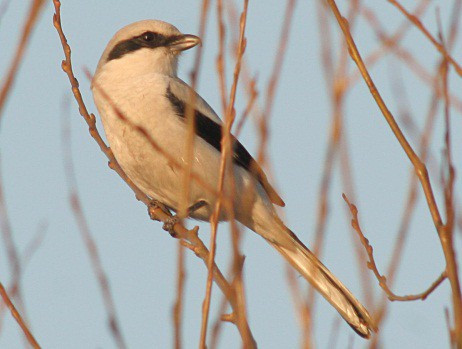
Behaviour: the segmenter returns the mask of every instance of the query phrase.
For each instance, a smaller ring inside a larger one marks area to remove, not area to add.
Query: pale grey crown
[[[158,20],[142,20],[128,25],[116,32],[116,33],[109,42],[101,57],[97,67],[97,70],[109,60],[120,58],[127,53],[146,47],[156,47],[166,45],[182,35],[182,33],[174,26],[166,22]],[[146,39],[152,39],[151,41],[143,40],[142,34],[151,33],[151,37]]]

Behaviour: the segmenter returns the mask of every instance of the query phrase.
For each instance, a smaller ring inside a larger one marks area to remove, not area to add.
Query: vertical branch
[[[194,62],[194,66],[190,74],[191,86],[188,97],[189,102],[186,106],[185,115],[187,130],[187,136],[184,145],[184,151],[185,155],[184,159],[186,164],[183,176],[183,185],[182,196],[179,201],[178,216],[183,218],[188,216],[188,210],[190,203],[190,187],[195,145],[195,118],[194,107],[196,97],[194,93],[197,84],[202,58],[203,45],[199,45],[197,48]],[[209,0],[203,0],[202,2],[200,23],[199,28],[199,37],[204,39],[206,31],[207,18],[209,6]]]
[[[272,72],[270,78],[266,91],[266,98],[264,107],[260,119],[261,144],[260,144],[258,156],[258,162],[263,166],[266,158],[265,153],[267,148],[268,138],[268,128],[276,91],[278,84],[287,47],[289,40],[290,31],[296,0],[287,0],[287,1],[282,28]]]
[[[19,303],[22,299],[18,298],[17,296],[20,289],[20,283],[23,273],[30,261],[32,257],[37,250],[41,244],[46,234],[46,231],[48,226],[47,222],[42,222],[38,227],[35,235],[25,248],[21,256],[21,274],[16,274],[11,282],[11,284],[8,288],[7,292],[12,299],[16,298]],[[0,331],[1,333],[3,322],[3,316],[7,306],[6,304],[2,303],[0,306]],[[24,309],[21,312],[24,314]],[[24,304],[22,307],[24,308]]]
[[[24,24],[19,42],[17,46],[16,51],[6,77],[2,80],[4,81],[0,90],[0,121],[6,100],[10,92],[19,68],[22,62],[26,48],[36,23],[39,17],[40,12],[45,2],[44,0],[31,0],[29,11]]]
[[[3,191],[3,181],[1,167],[0,165],[0,223],[2,236],[4,243],[8,260],[12,282],[14,283],[18,282],[17,293],[17,297],[21,303],[21,289],[20,284],[21,266],[17,249],[13,239],[13,234],[5,199],[5,195]]]
[[[329,9],[324,7],[318,2],[319,25],[321,36],[321,51],[323,59],[323,67],[324,77],[329,88],[332,110],[328,142],[325,154],[321,181],[319,185],[316,224],[313,251],[318,256],[323,246],[328,215],[330,186],[336,163],[340,165],[342,179],[344,188],[350,195],[354,195],[352,176],[349,165],[349,158],[347,150],[348,145],[344,128],[344,114],[346,93],[350,87],[347,83],[348,57],[346,50],[341,50],[339,59],[335,67],[332,58],[332,52],[333,42],[328,34],[328,18],[324,11]],[[354,248],[360,278],[367,304],[372,304],[370,288],[371,284],[369,275],[366,271],[364,264],[364,254],[359,243],[354,239],[354,235],[350,234]],[[349,2],[348,18],[350,22],[355,22],[360,12],[361,3],[357,0]],[[315,303],[315,291],[311,287],[308,296],[307,306],[311,313]],[[310,331],[305,331],[305,338]],[[343,41],[341,46],[346,47]]]
[[[245,33],[248,4],[248,0],[244,0],[244,9],[241,15],[240,26],[240,33],[238,51],[234,73],[234,77],[229,100],[226,111],[221,146],[222,150],[219,176],[218,191],[219,194],[216,202],[215,209],[210,221],[212,229],[210,240],[210,245],[209,268],[214,262],[216,247],[216,236],[219,218],[221,214],[225,176],[228,172],[227,178],[232,182],[233,173],[232,168],[228,165],[231,153],[231,136],[230,131],[235,118],[235,112],[234,107],[242,57],[244,53],[246,44]],[[205,348],[208,320],[210,309],[212,278],[212,273],[209,271],[206,287],[206,293],[203,305],[203,311],[201,332],[200,347]],[[234,314],[234,318],[238,326],[244,326],[245,310],[242,306],[240,292],[235,292],[238,308]],[[243,343],[247,347],[256,347],[255,341],[249,331],[244,331]],[[232,222],[234,218],[232,206],[233,199],[231,199],[228,210],[231,214],[229,218]],[[233,190],[231,190],[231,196],[233,196]],[[235,253],[239,252],[235,249]]]
[[[194,93],[197,85],[202,59],[203,46],[201,43],[195,52],[194,66],[190,74],[191,86],[188,97],[189,102],[186,106],[185,115],[187,130],[187,136],[184,143],[185,165],[185,170],[183,174],[183,188],[181,197],[179,201],[178,216],[182,218],[188,216],[188,211],[190,203],[190,196],[192,173],[192,169],[194,160],[195,144],[195,116],[194,107],[196,97]],[[177,297],[174,306],[173,320],[174,324],[175,340],[176,349],[181,347],[181,327],[184,279],[184,273],[185,265],[184,252],[182,246],[178,243],[178,258]],[[205,38],[208,12],[210,3],[209,0],[202,0],[201,12],[199,23],[199,36],[203,41]],[[208,272],[213,273],[213,268]]]
[[[451,341],[459,347],[462,347],[462,298],[460,285],[458,277],[458,268],[453,241],[455,216],[454,207],[454,193],[455,171],[452,158],[451,127],[450,108],[450,104],[448,92],[448,75],[449,63],[452,63],[447,55],[445,55],[441,71],[441,78],[444,101],[444,109],[445,131],[444,135],[445,151],[445,162],[447,174],[444,180],[444,199],[446,218],[446,223],[443,227],[442,233],[440,233],[440,237],[443,249],[447,257],[447,272],[451,282],[455,326],[451,331]],[[440,22],[439,24],[440,38],[440,44],[443,50],[447,53]]]
[[[23,60],[25,52],[34,28],[37,22],[41,10],[44,4],[44,0],[31,0],[29,10],[26,16],[18,44],[9,68],[6,75],[2,80],[3,82],[0,88],[0,123],[2,117],[5,104],[12,89],[19,68]],[[7,254],[12,282],[16,286],[14,295],[21,309],[23,310],[20,282],[21,276],[21,266],[17,250],[13,239],[13,235],[9,218],[3,190],[3,182],[0,177],[0,211],[1,231]],[[4,1],[2,4],[1,14],[5,13],[9,3]]]
[[[185,273],[185,264],[184,249],[180,239],[177,244],[178,267],[177,276],[176,294],[176,298],[173,309],[174,335],[174,343],[175,349],[180,349],[182,346],[182,321],[183,301],[184,295]]]

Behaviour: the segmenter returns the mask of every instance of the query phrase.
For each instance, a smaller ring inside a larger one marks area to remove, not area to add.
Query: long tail
[[[349,325],[361,336],[368,339],[371,331],[377,331],[370,316],[365,308],[353,295],[319,260],[297,237],[294,233],[283,225],[286,234],[290,235],[290,248],[287,243],[281,244],[272,240],[267,240],[296,270],[302,274],[304,278],[314,286],[323,296],[340,314]]]

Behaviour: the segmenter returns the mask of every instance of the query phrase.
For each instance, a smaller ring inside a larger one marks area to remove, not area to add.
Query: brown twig
[[[392,34],[388,35],[385,33],[380,24],[380,17],[376,15],[372,8],[368,8],[365,4],[361,8],[361,14],[375,31],[376,35],[381,40],[381,45],[364,58],[365,65],[369,67],[369,69],[377,63],[389,52],[395,50],[411,26],[411,24],[405,18],[403,23]],[[424,14],[427,9],[430,2],[429,0],[421,0],[413,12],[413,16],[420,16]],[[361,77],[360,73],[356,69],[347,80],[350,85],[359,81]]]
[[[389,285],[392,285],[404,247],[412,215],[415,209],[418,195],[417,178],[412,174],[410,180],[407,200],[393,251],[387,273],[387,280]],[[429,145],[433,130],[439,101],[438,94],[442,94],[441,89],[438,83],[438,78],[442,73],[443,68],[447,65],[443,59],[438,65],[434,80],[433,94],[430,103],[424,127],[419,142],[419,151],[422,161],[426,161],[429,154]],[[455,0],[452,12],[452,18],[450,22],[448,41],[448,48],[451,49],[455,41],[458,31],[460,13],[462,9],[462,0]],[[377,325],[380,325],[385,316],[387,306],[386,297],[384,297],[375,315]],[[410,134],[416,134],[416,126],[412,123],[412,119],[409,117],[404,125]],[[370,348],[376,348],[378,345],[378,336],[374,336],[372,340]],[[397,98],[402,97],[402,93],[397,93]],[[411,113],[408,109],[407,114]]]
[[[176,295],[176,299],[173,308],[174,337],[174,343],[175,349],[179,349],[182,348],[182,331],[181,331],[184,292],[185,276],[186,275],[185,268],[184,247],[181,243],[180,239],[177,244],[177,251],[178,259],[177,266],[178,264],[177,276]]]
[[[11,0],[3,0],[0,5],[0,23],[6,13],[11,2]]]
[[[227,184],[232,202],[234,200],[235,192],[234,174],[230,165],[229,167],[231,150],[231,138],[229,133],[235,118],[234,101],[237,88],[237,79],[244,80],[244,84],[248,87],[244,68],[245,61],[243,55],[246,45],[246,41],[243,35],[243,30],[247,19],[242,12],[238,22],[236,12],[232,6],[228,8],[228,14],[232,13],[232,18],[230,27],[232,40],[231,53],[235,58],[235,67],[229,100],[226,86],[225,55],[226,29],[224,24],[223,11],[223,2],[220,0],[217,3],[217,11],[219,34],[219,48],[216,61],[216,67],[218,75],[222,106],[222,112],[225,118],[225,128],[227,133],[223,135],[222,143],[222,147],[226,152],[226,176],[229,182]],[[238,309],[234,309],[233,314],[233,319],[238,323],[246,319],[246,300],[242,275],[244,258],[240,252],[241,238],[241,232],[234,219],[235,217],[234,207],[228,204],[223,207],[230,222],[230,235],[233,254],[230,269],[233,291],[238,302]],[[223,321],[217,320],[213,326],[212,343],[215,346],[218,341],[218,336]],[[245,346],[257,346],[252,338],[248,337]],[[220,306],[218,319],[221,318],[224,310]],[[236,37],[235,34],[237,28],[238,35]],[[237,129],[236,136],[238,135],[239,129]],[[243,4],[247,9],[247,4]],[[233,3],[227,2],[228,5]],[[253,187],[248,189],[253,190]]]
[[[345,194],[341,194],[347,204],[352,215],[351,224],[354,230],[357,232],[361,242],[367,252],[368,260],[367,266],[374,274],[379,282],[379,286],[383,289],[391,301],[404,301],[425,300],[431,292],[432,292],[447,278],[446,271],[442,272],[440,276],[433,282],[427,290],[419,294],[411,295],[399,296],[392,292],[387,284],[387,280],[385,276],[381,275],[376,264],[373,253],[373,249],[368,240],[364,235],[361,229],[358,217],[358,211],[356,206],[350,202]]]
[[[3,190],[3,180],[1,175],[2,171],[0,166],[0,225],[2,236],[6,250],[10,270],[11,278],[19,282],[18,278],[21,274],[21,265],[18,253],[13,237],[12,229],[6,204],[5,200],[5,196]],[[18,290],[17,294],[20,299],[20,288],[18,283]]]
[[[192,175],[192,169],[195,145],[195,117],[194,108],[196,96],[194,92],[198,81],[199,73],[202,61],[202,57],[203,45],[199,45],[195,51],[194,67],[190,73],[191,87],[188,94],[188,101],[185,112],[185,116],[187,131],[186,139],[184,143],[185,164],[182,178],[183,180],[182,184],[183,188],[181,192],[181,196],[179,202],[178,212],[177,213],[180,218],[183,218],[187,216],[189,205],[190,207],[190,195]],[[199,36],[203,40],[206,32],[206,28],[209,5],[209,0],[202,0],[201,15],[199,29]]]
[[[344,126],[344,113],[346,97],[349,86],[346,82],[349,61],[347,50],[341,50],[338,62],[334,63],[332,57],[333,42],[327,34],[328,20],[326,13],[329,9],[319,5],[318,10],[322,57],[324,78],[328,84],[332,108],[328,141],[325,153],[321,180],[319,186],[317,202],[318,202],[315,230],[315,237],[313,245],[313,252],[318,256],[323,246],[329,209],[329,193],[336,163],[340,163],[342,169],[341,174],[345,189],[350,195],[354,195],[352,176],[349,166],[346,137]],[[355,255],[363,289],[363,293],[366,297],[367,304],[372,304],[370,281],[369,274],[365,272],[364,261],[364,253],[360,245],[351,233],[353,245],[356,251]],[[359,15],[362,4],[357,0],[349,2],[348,17],[350,22],[355,21]],[[310,288],[307,304],[309,311],[313,312],[315,301],[315,294],[314,289]],[[310,330],[305,332],[305,337],[308,341]]]
[[[413,171],[411,171],[406,202],[403,212],[396,240],[387,270],[387,282],[390,287],[392,286],[396,275],[403,251],[414,211],[416,207],[418,196],[418,180]],[[438,105],[439,105],[439,99],[434,91],[429,107],[424,127],[419,142],[419,152],[423,161],[426,161],[429,151],[429,146],[431,138]],[[382,300],[375,313],[374,318],[378,327],[384,319],[386,314],[388,302],[385,300],[389,299],[385,296]],[[375,335],[372,339],[370,345],[370,349],[378,347],[379,335]]]
[[[24,23],[19,41],[17,45],[15,53],[5,78],[3,78],[3,83],[0,89],[0,122],[2,117],[5,104],[14,83],[19,68],[23,60],[24,56],[29,40],[37,22],[41,10],[44,4],[44,0],[32,0],[26,17]],[[24,311],[22,301],[20,283],[21,267],[16,247],[14,242],[4,197],[1,178],[0,180],[0,215],[2,236],[4,241],[8,258],[12,282],[16,286],[14,296],[18,302],[19,307]],[[9,2],[2,2],[2,14],[5,12]]]
[[[48,225],[47,222],[43,222],[37,227],[37,231],[32,240],[28,242],[21,256],[20,262],[21,268],[21,274],[15,274],[7,291],[11,298],[15,298],[20,290],[20,284],[23,273],[25,269],[28,265],[31,259],[40,246],[46,234]],[[4,310],[6,310],[6,304],[2,303],[0,306],[0,331],[1,333]],[[24,313],[24,310],[21,311]]]
[[[30,345],[35,349],[41,348],[40,347],[40,346],[28,328],[20,314],[12,302],[5,289],[2,283],[0,283],[0,295],[18,324],[21,328]]]
[[[425,27],[419,18],[408,12],[398,1],[394,0],[388,0],[388,2],[395,6],[405,17],[415,25],[434,46],[448,61],[452,65],[459,76],[462,76],[462,68],[447,51],[444,45],[434,38],[431,34]]]
[[[196,96],[194,92],[198,83],[199,73],[202,61],[203,45],[200,45],[195,51],[194,67],[190,73],[191,86],[188,97],[189,102],[186,106],[185,115],[187,134],[184,144],[184,149],[185,169],[182,175],[182,181],[183,188],[181,192],[177,214],[180,218],[187,217],[190,201],[190,197],[192,177],[192,169],[194,161],[195,141],[195,120],[196,116],[194,110]],[[175,346],[181,347],[181,328],[183,295],[184,279],[184,252],[181,246],[178,246],[178,276],[177,281],[178,285],[177,296],[174,307],[174,318]],[[202,2],[198,34],[201,40],[205,40],[206,29],[210,3],[208,0],[203,0]]]
[[[462,348],[462,299],[460,285],[456,280],[458,281],[458,266],[456,261],[453,238],[454,234],[455,211],[454,210],[454,194],[455,172],[452,157],[451,126],[450,109],[450,102],[448,92],[448,82],[449,58],[445,54],[442,66],[441,73],[442,87],[444,98],[444,109],[445,131],[444,135],[445,153],[445,160],[442,166],[445,166],[447,173],[443,181],[445,211],[446,215],[446,223],[444,226],[440,237],[443,248],[446,254],[453,257],[447,260],[447,271],[452,274],[452,281],[451,285],[452,289],[453,307],[455,323],[455,327],[451,331],[451,342],[457,346]],[[439,34],[440,44],[446,53],[447,52],[440,21],[438,15],[437,20],[439,28]]]
[[[29,241],[24,250],[21,257],[21,262],[24,267],[26,267],[38,249],[41,245],[47,233],[48,225],[48,221],[42,221],[38,226],[35,236]]]
[[[284,16],[280,38],[279,39],[278,48],[274,62],[272,71],[266,90],[266,95],[265,104],[261,115],[259,124],[261,135],[261,143],[259,147],[258,162],[263,165],[265,164],[265,151],[267,147],[268,137],[268,124],[270,120],[272,109],[279,80],[289,40],[293,14],[295,8],[296,0],[287,0],[287,3]]]
[[[396,33],[391,35],[386,35],[380,24],[379,18],[366,9],[364,16],[376,34],[376,35],[386,49],[384,53],[391,50],[395,56],[399,58],[418,78],[432,88],[434,87],[434,79],[432,74],[416,59],[414,55],[403,47],[398,46],[398,41],[394,40]],[[378,60],[383,55],[379,52],[374,52],[364,59],[365,65],[370,69]],[[459,111],[462,111],[462,102],[457,94],[450,94],[450,98],[452,107]],[[348,77],[348,84],[350,85],[356,82],[362,77],[360,71],[356,71]],[[439,98],[443,99],[443,95],[441,89],[437,89],[437,94]],[[421,12],[416,10],[414,14],[416,16]]]
[[[72,159],[71,140],[69,121],[69,114],[67,117],[63,117],[62,128],[62,138],[61,140],[63,152],[63,162],[67,181],[68,193],[68,197],[72,210],[75,219],[83,242],[87,250],[96,279],[97,279],[107,316],[109,329],[116,345],[120,349],[127,347],[121,331],[114,301],[107,276],[104,270],[96,243],[91,233],[89,225],[84,213],[77,188],[74,167]],[[65,104],[63,104],[63,109],[68,111],[68,108],[65,109]]]
[[[203,305],[203,310],[200,347],[205,349],[207,328],[210,307],[212,279],[212,266],[214,262],[216,247],[216,237],[219,218],[221,214],[221,206],[222,206],[225,175],[228,174],[227,178],[232,177],[232,172],[229,165],[231,150],[231,136],[230,132],[235,118],[235,112],[234,107],[242,57],[244,53],[246,44],[245,33],[248,5],[248,0],[244,0],[244,7],[240,21],[240,32],[238,50],[234,73],[233,83],[231,88],[229,100],[226,106],[225,121],[225,125],[221,143],[223,150],[221,156],[218,189],[219,195],[215,205],[215,209],[210,221],[212,229],[210,240],[210,254],[208,264],[209,272],[206,287],[206,293]],[[246,332],[246,337],[243,338],[243,343],[245,347],[256,348],[256,343],[251,334]],[[236,323],[240,322],[245,315],[242,305],[238,301],[238,309],[233,313],[236,319]],[[230,220],[233,220],[234,216],[231,212]],[[235,292],[236,295],[240,294]]]
[[[151,201],[125,174],[116,160],[110,148],[105,143],[98,131],[96,125],[96,119],[94,114],[90,114],[87,109],[79,89],[79,84],[73,73],[71,54],[71,49],[68,44],[62,28],[60,10],[61,4],[59,0],[53,0],[55,11],[53,18],[53,23],[59,35],[64,52],[65,58],[62,62],[61,67],[68,77],[74,98],[78,104],[80,114],[85,120],[89,128],[89,132],[91,136],[96,142],[109,161],[109,167],[115,171],[129,186],[135,193],[137,199],[148,205]]]
[[[327,0],[342,30],[348,45],[349,52],[351,57],[358,67],[372,95],[395,136],[414,167],[424,192],[431,215],[441,243],[446,262],[446,272],[451,285],[453,306],[457,338],[455,338],[455,343],[462,347],[462,299],[459,278],[457,271],[457,264],[452,243],[452,233],[450,227],[447,223],[443,224],[433,191],[429,178],[427,168],[413,149],[402,132],[378,91],[363,61],[349,30],[347,21],[343,18],[338,9],[334,0]]]
[[[25,21],[16,51],[7,74],[3,80],[3,84],[0,90],[0,121],[2,115],[3,109],[8,96],[12,89],[11,88],[13,84],[19,68],[23,60],[24,54],[32,32],[39,17],[40,12],[45,2],[44,0],[32,0],[30,6],[28,14]]]

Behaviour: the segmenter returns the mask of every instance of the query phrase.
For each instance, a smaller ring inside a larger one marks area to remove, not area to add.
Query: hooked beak
[[[183,34],[185,35],[180,35],[175,38],[168,46],[173,52],[180,52],[191,48],[199,44],[201,45],[202,43],[200,38],[194,35],[188,34]]]

